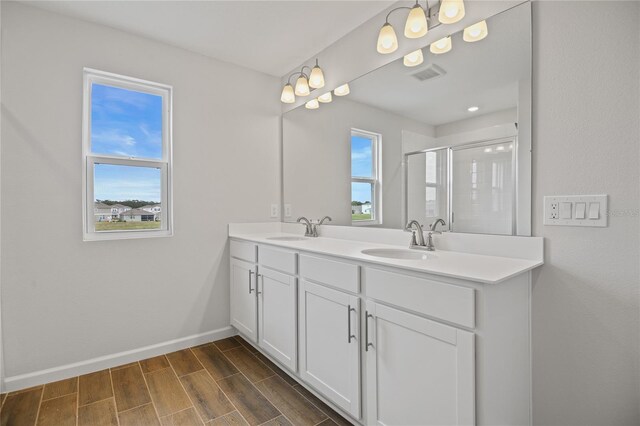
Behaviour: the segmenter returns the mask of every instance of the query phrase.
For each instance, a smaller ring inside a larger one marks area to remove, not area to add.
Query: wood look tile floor
[[[350,423],[305,389],[243,339],[236,336],[172,353],[57,382],[0,395],[0,426],[226,426],[243,425],[288,426],[292,425],[313,426],[349,425]]]

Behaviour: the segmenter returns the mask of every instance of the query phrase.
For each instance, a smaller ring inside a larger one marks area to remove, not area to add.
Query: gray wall
[[[11,2],[2,2],[2,216],[2,320],[7,377],[85,360],[222,328],[229,325],[227,222],[268,221],[270,203],[279,203],[279,83],[278,79],[101,26],[79,21]],[[84,66],[170,84],[174,86],[174,196],[175,236],[171,238],[82,242],[81,153],[82,70]]]
[[[533,419],[538,425],[640,425],[639,367],[640,231],[638,215],[639,202],[640,78],[640,2],[534,2],[533,177],[533,235],[545,237],[545,265],[536,276],[533,294]],[[542,225],[543,195],[596,194],[609,193],[609,211],[625,215],[610,217],[609,228],[546,227]]]

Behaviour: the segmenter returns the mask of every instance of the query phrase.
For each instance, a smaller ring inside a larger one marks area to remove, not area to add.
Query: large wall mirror
[[[331,103],[321,103],[318,109],[297,108],[283,115],[283,199],[288,221],[304,216],[315,219],[329,214],[336,225],[404,228],[410,218],[427,225],[437,218],[445,219],[447,230],[458,232],[529,236],[531,232],[531,5],[525,3],[487,19],[489,36],[477,42],[464,42],[462,33],[451,34],[452,49],[443,54],[432,54],[428,45],[422,49],[424,60],[419,66],[407,67],[402,58],[350,82],[350,94],[341,97],[333,96]]]

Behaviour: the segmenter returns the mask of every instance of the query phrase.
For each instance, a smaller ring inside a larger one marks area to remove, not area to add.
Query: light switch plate
[[[573,195],[571,196],[544,196],[544,225],[559,226],[607,227],[608,195]],[[595,215],[593,209],[596,208]]]
[[[291,217],[292,215],[292,211],[291,204],[284,204],[284,216],[287,217]]]
[[[270,214],[271,218],[278,218],[279,216],[279,205],[277,204],[271,204],[271,212]]]

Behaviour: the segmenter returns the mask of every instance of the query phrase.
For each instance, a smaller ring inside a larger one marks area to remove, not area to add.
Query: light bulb
[[[398,47],[398,41],[395,32],[393,28],[389,23],[385,23],[380,30],[377,45],[377,51],[382,54],[386,54],[394,52]]]
[[[295,95],[301,96],[305,96],[309,95],[310,91],[307,79],[304,75],[301,75],[298,79],[295,86]]]
[[[460,21],[465,15],[465,8],[463,0],[442,0],[440,7],[438,18],[439,22],[445,24],[451,24]]]
[[[468,111],[471,112],[475,112],[479,110],[479,107],[477,106],[472,106],[468,108]]]
[[[440,54],[445,53],[451,50],[452,46],[451,39],[451,37],[449,36],[436,41],[430,45],[430,51],[435,54]]]
[[[424,58],[423,56],[422,49],[418,49],[418,50],[412,52],[404,56],[403,60],[403,64],[408,67],[411,67],[419,65],[423,62]]]
[[[332,97],[331,92],[328,92],[318,97],[318,101],[322,103],[328,103],[332,101]]]
[[[488,34],[488,30],[487,26],[486,21],[482,20],[484,21],[479,22],[464,29],[463,36],[463,40],[467,42],[475,42],[484,39]]]
[[[428,30],[428,25],[426,16],[424,10],[420,5],[416,4],[411,10],[408,16],[406,21],[404,33],[405,37],[412,39],[415,38],[419,38],[427,34]]]
[[[325,82],[323,72],[321,68],[317,65],[312,69],[312,70],[309,77],[309,86],[316,89],[321,88],[325,85]]]
[[[313,99],[305,103],[305,108],[308,109],[318,109],[319,107],[318,99]]]
[[[339,96],[344,96],[350,93],[349,85],[347,84],[343,84],[345,85],[340,86],[335,89],[334,90],[334,95]]]
[[[283,88],[281,96],[281,101],[284,103],[294,103],[295,101],[295,97],[294,90],[291,84],[287,83]]]

